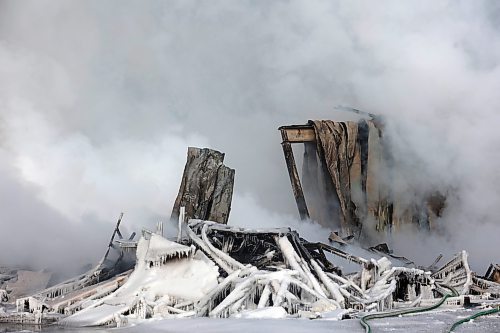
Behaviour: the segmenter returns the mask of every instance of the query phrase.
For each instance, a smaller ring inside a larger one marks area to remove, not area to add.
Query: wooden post
[[[286,134],[282,129],[282,136],[285,136],[282,146],[286,163],[294,195],[299,212],[301,220],[309,219],[309,214],[305,200],[297,169],[294,157],[292,148],[290,142],[286,141]]]

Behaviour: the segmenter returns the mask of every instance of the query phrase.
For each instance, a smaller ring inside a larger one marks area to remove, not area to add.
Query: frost
[[[439,285],[452,285],[462,293],[467,293],[478,278],[473,276],[468,265],[466,252],[460,253],[441,269],[433,273],[413,267],[394,267],[390,259],[383,257],[376,260],[357,257],[320,243],[308,243],[288,228],[251,230],[197,220],[192,220],[182,226],[184,238],[179,234],[175,242],[147,230],[133,247],[128,241],[126,249],[135,248],[135,268],[101,280],[106,270],[105,259],[87,273],[29,297],[16,299],[17,313],[32,312],[35,323],[43,321],[45,313],[59,313],[62,317],[60,324],[77,326],[120,325],[151,319],[198,317],[229,318],[272,318],[295,317],[340,319],[344,313],[382,311],[396,307],[414,307],[426,302],[434,302]],[[359,266],[359,271],[345,276],[324,254],[323,250],[345,259],[350,259]],[[8,293],[0,291],[0,298],[5,299]],[[488,282],[489,290],[494,290],[493,282]]]

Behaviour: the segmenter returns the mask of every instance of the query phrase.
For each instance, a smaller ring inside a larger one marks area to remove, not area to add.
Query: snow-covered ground
[[[329,320],[285,319],[218,319],[196,318],[194,319],[160,320],[114,331],[115,333],[152,332],[190,333],[194,332],[213,333],[249,333],[253,332],[294,333],[311,332],[318,333],[329,332],[342,333],[365,332],[357,319],[337,321]],[[461,310],[457,311],[444,311],[412,316],[390,318],[370,321],[373,332],[411,332],[428,333],[443,332],[456,321],[472,314],[475,310]],[[475,333],[482,332],[500,332],[500,315],[479,318],[457,328],[456,333],[465,332]]]
[[[123,333],[146,332],[191,333],[195,332],[212,333],[248,333],[252,332],[295,333],[309,332],[320,333],[326,332],[345,333],[365,332],[356,319],[339,321],[325,320],[290,319],[225,319],[195,318],[193,319],[167,319],[150,321],[123,328],[71,328],[49,327],[43,328],[42,332],[56,332],[81,333],[85,332],[106,333]],[[373,332],[406,332],[425,333],[444,332],[453,322],[475,313],[476,310],[457,310],[453,311],[442,311],[410,316],[390,318],[371,321]],[[500,314],[486,317],[482,317],[458,327],[455,332],[459,333],[500,332]],[[34,331],[40,330],[29,326],[10,326],[0,324],[0,332]]]

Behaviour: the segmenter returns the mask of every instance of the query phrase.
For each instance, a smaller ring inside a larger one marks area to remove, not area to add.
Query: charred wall
[[[327,227],[340,230],[343,235],[353,235],[360,238],[374,230],[381,232],[397,230],[402,224],[412,224],[424,229],[430,229],[434,218],[440,214],[444,206],[445,199],[442,195],[434,194],[420,200],[401,200],[393,194],[392,175],[394,170],[390,148],[383,135],[383,125],[380,121],[363,119],[359,121],[336,122],[329,120],[309,121],[307,125],[299,126],[280,127],[284,141],[304,143],[304,151],[301,182],[296,188],[302,188],[307,207],[308,216]],[[297,135],[297,128],[303,131]],[[304,133],[308,127],[310,134]],[[294,181],[291,176],[292,186]]]

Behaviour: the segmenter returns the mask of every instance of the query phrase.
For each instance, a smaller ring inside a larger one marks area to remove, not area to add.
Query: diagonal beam
[[[299,212],[301,220],[309,219],[309,214],[298,173],[294,157],[292,148],[290,142],[286,140],[286,134],[283,129],[281,131],[283,138],[282,146],[287,167],[292,187],[293,192]]]

